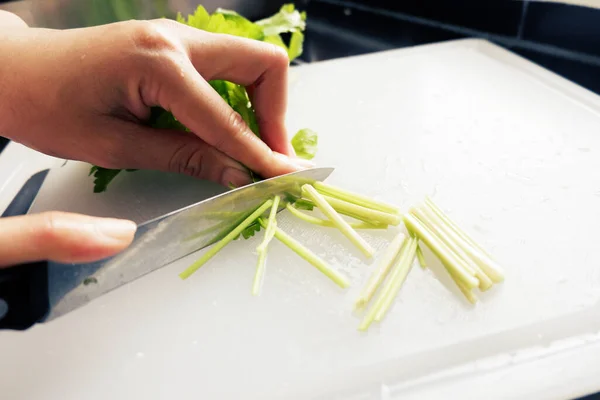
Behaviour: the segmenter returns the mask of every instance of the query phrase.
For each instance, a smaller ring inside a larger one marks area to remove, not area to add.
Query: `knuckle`
[[[287,68],[289,64],[289,57],[286,51],[282,48],[276,45],[270,45],[269,53],[269,58],[271,61],[271,65],[277,68]]]
[[[154,21],[142,20],[140,21],[132,21],[131,39],[136,47],[145,51],[173,51],[180,50],[181,47],[169,32],[168,26],[164,24],[158,24]]]
[[[204,161],[205,147],[192,146],[188,143],[184,143],[177,148],[169,160],[168,170],[173,172],[198,178],[202,178],[205,172]]]
[[[40,214],[40,221],[38,229],[38,234],[37,236],[41,244],[51,243],[55,242],[59,239],[60,235],[59,228],[59,222],[62,216],[62,213],[55,211],[51,211]]]

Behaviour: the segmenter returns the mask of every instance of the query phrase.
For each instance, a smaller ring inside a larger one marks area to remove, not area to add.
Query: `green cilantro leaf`
[[[293,147],[295,151],[297,156],[306,159],[312,159],[316,155],[318,143],[318,137],[317,133],[309,129],[303,129],[298,131],[291,141]]]

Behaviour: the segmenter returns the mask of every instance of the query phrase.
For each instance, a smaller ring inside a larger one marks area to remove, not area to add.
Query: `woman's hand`
[[[284,124],[286,107],[288,58],[286,53],[276,46],[252,40],[201,31],[167,19],[149,21],[127,21],[95,27],[60,31],[22,27],[0,28],[0,134],[44,153],[63,158],[84,161],[108,168],[154,169],[182,173],[226,184],[244,185],[250,181],[243,164],[266,178],[307,167],[307,162],[294,158]],[[241,119],[206,82],[214,79],[229,80],[247,87],[255,107],[262,139],[257,138]],[[168,110],[194,133],[153,129],[144,125],[152,106],[159,106]]]

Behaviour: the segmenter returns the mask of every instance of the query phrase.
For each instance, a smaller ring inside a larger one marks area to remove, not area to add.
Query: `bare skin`
[[[17,16],[0,10],[0,135],[49,155],[88,162],[107,168],[150,169],[181,173],[221,183],[247,184],[250,179],[242,163],[267,178],[309,167],[306,162],[295,158],[284,125],[286,108],[288,59],[286,53],[275,46],[251,40],[203,32],[169,20],[131,21],[81,29],[57,30],[30,28]],[[0,247],[0,267],[43,259],[65,262],[91,261],[115,254],[131,244],[136,227],[132,222],[61,213],[44,214],[7,218],[0,221],[0,241],[13,244],[11,248]],[[247,87],[255,106],[262,140],[257,138],[240,118],[206,82],[214,79],[229,80]],[[154,105],[167,109],[194,133],[152,129],[143,124]]]

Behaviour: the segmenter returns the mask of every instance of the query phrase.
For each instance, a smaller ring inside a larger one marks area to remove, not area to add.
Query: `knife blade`
[[[212,244],[225,236],[264,202],[275,195],[286,197],[301,197],[301,184],[325,180],[335,169],[326,167],[308,169],[268,179],[235,189],[174,211],[160,217],[139,224],[132,244],[122,252],[112,257],[91,263],[65,264],[47,261],[12,267],[0,270],[0,310],[4,310],[4,315],[0,315],[0,328],[21,330],[27,329],[36,323],[48,322],[80,307],[100,296]],[[8,288],[11,281],[25,283],[26,292],[22,295]],[[14,314],[18,311],[24,316],[24,321]],[[31,307],[24,309],[23,302]]]

